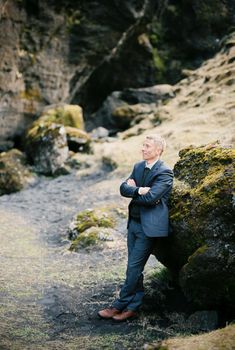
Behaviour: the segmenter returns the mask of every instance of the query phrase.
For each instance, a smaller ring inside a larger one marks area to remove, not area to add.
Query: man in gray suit
[[[121,195],[132,199],[129,205],[128,232],[127,244],[128,246],[128,261],[126,275],[126,279],[120,293],[119,298],[115,300],[111,308],[101,310],[97,313],[101,318],[108,319],[112,319],[116,321],[124,321],[137,316],[137,311],[141,305],[144,294],[143,283],[143,273],[144,267],[151,253],[154,241],[158,237],[166,237],[168,234],[168,208],[167,204],[172,187],[173,181],[173,171],[167,166],[163,162],[160,157],[165,148],[165,140],[159,135],[150,135],[146,137],[142,147],[143,161],[137,163],[128,179],[121,184],[120,189]]]

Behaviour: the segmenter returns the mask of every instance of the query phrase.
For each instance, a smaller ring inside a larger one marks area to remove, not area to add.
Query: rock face
[[[0,85],[1,89],[0,98],[0,138],[5,141],[22,133],[34,119],[37,111],[47,105],[63,102],[70,102],[94,109],[113,90],[121,89],[131,85],[135,87],[153,85],[155,69],[153,63],[151,49],[142,44],[138,39],[145,29],[152,16],[152,9],[157,7],[154,0],[123,1],[123,0],[74,2],[70,0],[60,1],[24,1],[8,0],[1,5],[0,39]],[[126,58],[131,52],[135,52],[131,60]],[[123,75],[123,69],[130,73]]]
[[[2,150],[10,147],[7,139],[13,139],[24,131],[35,118],[36,113],[45,106],[62,102],[78,104],[85,108],[86,121],[93,123],[90,113],[95,112],[110,93],[128,88],[136,88],[150,86],[168,81],[175,83],[182,77],[181,68],[194,68],[202,63],[204,59],[218,50],[221,38],[226,34],[234,24],[234,3],[229,0],[221,1],[195,0],[191,2],[185,0],[178,3],[174,1],[136,0],[111,0],[74,2],[70,0],[60,1],[49,1],[43,0],[23,1],[9,0],[2,3],[1,10],[0,35],[0,141]]]
[[[18,191],[24,188],[25,186],[34,184],[36,182],[36,178],[29,169],[26,164],[26,157],[23,153],[16,149],[11,150],[0,154],[0,195],[7,194]]]
[[[155,18],[150,25],[150,41],[152,45],[156,50],[154,54],[155,63],[158,68],[157,79],[161,79],[173,84],[181,79],[182,75],[182,68],[186,68],[194,69],[200,65],[206,59],[214,55],[219,48],[222,37],[230,32],[234,26],[235,20],[234,16],[235,10],[235,2],[228,0],[194,0],[190,1],[186,0],[178,1],[169,1],[161,4],[161,19]]]
[[[133,89],[126,89],[122,91],[115,91],[106,99],[101,107],[94,116],[94,122],[98,125],[103,125],[109,129],[120,130],[127,129],[130,125],[132,119],[133,121],[133,117],[143,114],[147,114],[151,112],[158,104],[170,98],[174,97],[174,90],[172,86],[165,84],[145,88]],[[152,108],[151,105],[155,105]],[[123,116],[124,118],[120,118]]]
[[[179,282],[186,296],[200,306],[207,307],[226,305],[234,306],[235,294],[235,244],[234,215],[234,192],[235,176],[234,172],[235,156],[235,151],[215,144],[205,147],[183,149],[180,153],[180,159],[174,167],[176,181],[170,204],[170,215],[173,232],[166,243],[156,246],[155,254],[160,261],[179,276]]]

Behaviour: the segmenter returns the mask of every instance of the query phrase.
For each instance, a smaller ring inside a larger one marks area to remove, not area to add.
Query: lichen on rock
[[[60,105],[50,106],[43,111],[41,116],[32,124],[26,134],[26,151],[35,166],[36,171],[46,174],[51,174],[53,175],[60,171],[68,157],[68,150],[70,145],[72,150],[91,152],[91,140],[88,134],[84,130],[84,123],[81,106],[75,105],[70,105],[62,104]]]
[[[170,268],[175,274],[179,274],[179,281],[182,288],[187,297],[199,305],[205,307],[218,306],[222,304],[232,305],[235,298],[235,255],[234,206],[234,192],[235,176],[234,172],[235,156],[235,150],[228,148],[224,148],[218,144],[195,148],[191,147],[180,151],[180,160],[176,163],[174,170],[176,181],[170,202],[170,218],[173,232],[164,244],[156,244],[155,254],[161,262]]]
[[[69,227],[69,238],[73,240],[74,240],[87,230],[91,228],[97,227],[102,228],[112,228],[115,226],[115,222],[114,218],[107,210],[103,209],[87,209],[83,211],[82,211],[77,214],[72,222]]]
[[[104,242],[112,241],[113,240],[110,234],[110,229],[104,228],[105,227],[100,227],[92,226],[84,231],[75,238],[72,243],[69,249],[69,250],[74,251],[78,251],[82,249],[101,248],[103,247]]]
[[[40,173],[48,175],[53,175],[57,173],[63,166],[68,157],[69,152],[67,142],[65,129],[63,125],[46,122],[41,124],[39,123],[33,126],[28,132],[26,136],[26,151],[29,157],[33,162],[35,166],[35,170]]]

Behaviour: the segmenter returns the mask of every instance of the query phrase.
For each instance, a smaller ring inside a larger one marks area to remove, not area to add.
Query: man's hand
[[[144,195],[148,193],[150,189],[150,187],[140,187],[138,191],[139,195]]]
[[[128,185],[131,186],[136,187],[136,184],[134,180],[132,179],[128,179],[127,182]]]

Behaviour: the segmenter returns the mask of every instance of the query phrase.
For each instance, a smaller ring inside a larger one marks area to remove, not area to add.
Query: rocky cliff
[[[15,0],[1,0],[0,7],[0,100],[1,149],[11,148],[15,140],[36,117],[42,107],[60,102],[79,104],[85,109],[86,128],[91,129],[93,125],[89,113],[96,111],[103,101],[112,91],[149,86],[164,82],[177,82],[182,76],[182,68],[196,67],[219,49],[219,43],[222,36],[229,32],[234,22],[234,3],[228,0],[224,1],[195,0],[191,2],[185,1],[161,1],[147,0],[143,1],[103,0],[98,2],[94,0],[74,2],[70,0],[63,1]]]
[[[74,103],[80,103],[89,109],[94,108],[111,90],[128,86],[139,86],[152,85],[154,81],[154,68],[151,51],[144,46],[139,38],[151,18],[153,1],[91,1],[81,1],[77,3],[70,1],[20,1],[9,0],[1,2],[0,13],[1,18],[0,27],[1,67],[0,83],[1,91],[0,104],[1,138],[5,140],[21,133],[30,122],[35,118],[38,111],[45,105],[68,101]],[[126,62],[122,69],[126,70],[129,74],[120,74],[121,62]],[[125,61],[124,55],[129,55],[130,59]]]

